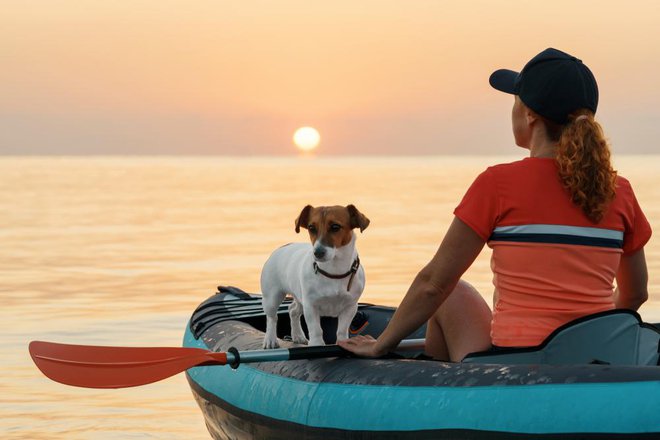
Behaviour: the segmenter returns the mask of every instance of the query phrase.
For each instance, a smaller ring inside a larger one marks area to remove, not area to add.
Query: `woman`
[[[469,353],[497,347],[522,347],[538,345],[556,328],[578,317],[615,308],[638,309],[647,298],[647,270],[643,247],[650,237],[651,229],[635,198],[629,183],[611,168],[609,149],[599,124],[594,120],[598,99],[597,84],[591,72],[579,59],[555,49],[547,49],[529,61],[520,73],[500,69],[491,75],[490,84],[496,89],[514,95],[512,126],[516,145],[529,150],[531,156],[521,161],[491,167],[478,176],[454,212],[455,217],[435,256],[418,274],[388,326],[377,339],[362,335],[339,343],[359,356],[378,357],[393,349],[402,339],[427,322],[426,353],[436,359],[459,362]],[[492,313],[480,294],[461,277],[485,245],[493,249],[491,265],[494,275],[494,309]]]

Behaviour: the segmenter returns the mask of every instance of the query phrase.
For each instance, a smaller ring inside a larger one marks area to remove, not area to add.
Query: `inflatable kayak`
[[[470,355],[460,364],[419,359],[420,352],[397,352],[384,359],[363,359],[344,357],[251,363],[236,367],[202,366],[189,369],[186,374],[194,396],[202,411],[210,434],[216,439],[322,439],[334,438],[365,439],[511,438],[658,438],[660,434],[660,369],[657,365],[660,346],[660,330],[649,324],[643,324],[635,312],[613,311],[573,323],[555,332],[540,347]],[[201,304],[194,313],[186,329],[183,345],[215,351],[261,350],[266,325],[260,296],[248,294],[236,288],[220,288],[219,292]],[[350,332],[378,336],[394,313],[394,308],[361,303]],[[587,329],[607,332],[605,348],[583,349],[571,345]],[[287,301],[279,308],[278,333],[282,347],[294,347],[285,338],[289,331]],[[336,321],[323,317],[324,334],[328,343],[333,342]],[[421,327],[408,338],[423,338],[425,329]]]

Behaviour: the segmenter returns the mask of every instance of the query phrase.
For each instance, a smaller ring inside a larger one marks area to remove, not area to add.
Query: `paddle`
[[[164,379],[196,366],[215,365],[230,365],[235,369],[242,363],[295,360],[347,356],[349,353],[337,345],[302,347],[283,349],[257,350],[240,352],[232,347],[226,352],[214,352],[199,348],[181,347],[118,347],[74,345],[40,341],[32,341],[29,346],[29,352],[35,364],[49,379],[68,385],[89,388],[123,388],[144,385]],[[424,348],[424,339],[403,340],[396,350],[411,350]]]

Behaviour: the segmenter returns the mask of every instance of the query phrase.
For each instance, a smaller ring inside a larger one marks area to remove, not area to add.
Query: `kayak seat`
[[[623,365],[659,365],[660,337],[660,328],[644,322],[636,311],[621,309],[615,309],[579,318],[560,327],[553,332],[540,344],[534,347],[506,348],[496,347],[487,351],[468,354],[461,362],[465,363],[520,364],[600,364]]]

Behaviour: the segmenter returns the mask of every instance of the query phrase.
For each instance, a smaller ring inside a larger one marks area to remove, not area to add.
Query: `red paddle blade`
[[[29,352],[34,362],[44,375],[53,380],[68,385],[90,388],[121,388],[137,386],[152,383],[172,376],[195,366],[214,364],[226,365],[226,353],[215,353],[199,348],[171,347],[113,347],[74,345],[37,341],[32,341],[29,346]]]

